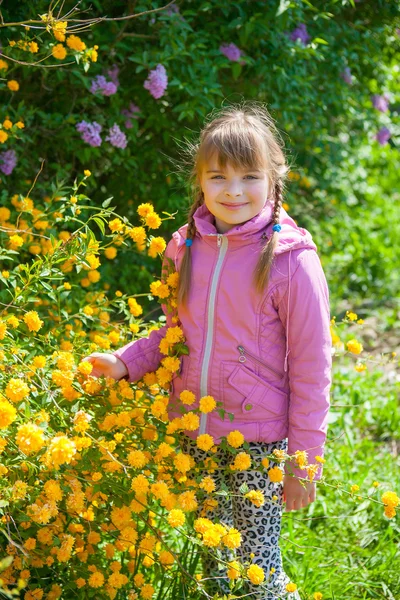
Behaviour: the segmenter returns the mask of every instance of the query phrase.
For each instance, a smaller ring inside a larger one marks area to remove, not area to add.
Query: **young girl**
[[[279,545],[283,500],[287,511],[302,509],[316,499],[316,481],[321,477],[331,382],[331,349],[329,292],[316,247],[309,232],[298,226],[282,207],[284,180],[288,171],[277,130],[267,110],[257,102],[223,109],[206,124],[193,151],[192,180],[196,193],[186,224],[174,233],[164,254],[172,259],[179,274],[178,309],[179,324],[184,333],[190,354],[182,356],[180,372],[173,377],[169,405],[169,419],[179,416],[180,392],[191,390],[198,399],[208,395],[223,403],[224,409],[234,415],[234,420],[222,419],[217,411],[202,415],[199,430],[182,434],[181,447],[201,462],[206,454],[194,442],[198,434],[209,433],[217,444],[233,429],[238,430],[250,444],[253,468],[259,466],[261,459],[277,449],[292,455],[297,451],[306,451],[309,464],[318,467],[313,481],[299,482],[307,476],[299,461],[269,463],[284,472],[283,481],[271,481],[265,470],[232,471],[227,475],[213,474],[218,487],[224,482],[236,496],[231,500],[220,497],[216,516],[242,533],[241,555],[247,558],[253,553],[253,562],[263,568],[268,585],[260,595],[260,587],[249,585],[253,596],[261,599],[300,598],[297,592],[288,594],[286,587],[290,580],[283,570]],[[117,379],[126,377],[132,382],[157,369],[163,357],[158,347],[167,327],[176,325],[163,305],[167,318],[166,326],[144,338],[128,344],[112,354],[96,352],[86,359],[92,362],[94,376],[107,375]],[[245,481],[250,489],[262,489],[266,503],[258,508],[240,496],[238,489]],[[221,591],[229,592],[225,571],[218,572],[218,565],[204,559],[204,570],[213,576]],[[220,464],[231,462],[230,456],[220,456]]]

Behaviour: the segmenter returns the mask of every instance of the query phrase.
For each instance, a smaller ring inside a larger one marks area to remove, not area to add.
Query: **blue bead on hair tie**
[[[272,231],[275,231],[280,232],[282,228],[280,224],[275,224],[272,229],[274,230]]]
[[[190,247],[192,245],[193,241],[192,239],[186,239],[185,243],[186,245],[186,246]]]

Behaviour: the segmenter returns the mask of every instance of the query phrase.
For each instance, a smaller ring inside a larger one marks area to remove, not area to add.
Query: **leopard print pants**
[[[258,586],[247,583],[245,588],[246,600],[302,600],[298,592],[288,593],[285,588],[290,581],[283,569],[279,541],[281,529],[283,494],[283,483],[272,483],[265,472],[250,470],[225,473],[224,470],[215,470],[211,475],[216,485],[217,490],[221,490],[221,484],[225,484],[231,492],[239,495],[231,497],[218,496],[218,508],[208,515],[215,522],[221,522],[238,530],[242,537],[241,547],[237,549],[236,559],[249,560],[250,553],[254,553],[253,563],[261,567],[265,574],[265,582]],[[226,566],[214,559],[212,555],[206,551],[202,554],[203,576],[207,578],[207,591],[211,593],[230,594],[229,580],[226,576]],[[249,443],[249,451],[253,460],[252,464],[259,466],[262,458],[272,453],[274,449],[287,450],[287,439],[270,443]],[[179,442],[183,452],[192,455],[196,462],[202,461],[209,454],[199,449],[194,441],[183,433]],[[264,491],[265,504],[258,508],[240,494],[239,489],[243,483],[247,483],[249,490],[255,489]],[[218,450],[219,466],[226,466],[234,461],[231,454]],[[232,550],[218,551],[219,557],[225,561],[233,560],[235,556]],[[283,472],[283,463],[270,461],[270,467],[278,466]],[[276,569],[270,576],[270,568]],[[197,513],[200,517],[201,505]],[[272,496],[278,497],[273,501]]]

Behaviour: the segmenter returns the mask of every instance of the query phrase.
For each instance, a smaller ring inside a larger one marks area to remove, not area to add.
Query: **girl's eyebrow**
[[[224,172],[221,170],[210,170],[206,171],[206,173],[215,173]],[[254,169],[255,170],[251,169],[249,169],[245,172],[254,172],[261,173],[261,171]]]

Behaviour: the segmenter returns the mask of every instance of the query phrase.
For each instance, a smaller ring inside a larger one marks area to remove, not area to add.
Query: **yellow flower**
[[[394,508],[398,506],[400,502],[400,499],[395,492],[391,491],[386,491],[388,492],[383,493],[381,497],[382,502],[387,506]]]
[[[135,298],[128,298],[128,303],[130,311],[131,314],[136,317],[141,315],[143,313],[143,309],[137,302]]]
[[[8,383],[5,389],[5,393],[7,398],[13,402],[18,402],[22,400],[27,396],[28,396],[30,391],[28,385],[21,379],[15,378],[11,378]]]
[[[209,476],[205,476],[202,480],[199,485],[200,488],[205,490],[207,493],[211,493],[216,490],[216,486],[214,480]]]
[[[18,127],[20,129],[24,128],[25,126],[23,122],[21,121],[19,121],[15,123],[16,127]]]
[[[134,450],[129,453],[127,458],[128,462],[132,467],[137,468],[142,468],[146,465],[148,461],[144,453],[140,450]]]
[[[190,470],[191,466],[190,456],[182,453],[180,453],[175,456],[174,461],[175,468],[181,473],[185,473]]]
[[[120,219],[118,218],[112,219],[114,220],[109,221],[108,225],[110,229],[113,233],[122,231],[124,229],[124,225]]]
[[[199,409],[200,408],[201,413],[207,413],[211,412],[215,409],[216,405],[216,402],[212,396],[205,396],[200,399]]]
[[[362,363],[359,363],[354,367],[357,372],[362,372],[366,370],[367,370],[367,368],[366,364]]]
[[[240,532],[236,529],[234,528],[230,528],[226,534],[222,536],[222,541],[224,545],[228,548],[233,549],[239,548],[241,543],[241,536]]]
[[[214,444],[214,440],[212,436],[208,434],[202,434],[197,437],[196,442],[198,448],[204,451],[208,451],[212,448]]]
[[[177,326],[175,327],[170,327],[167,329],[165,337],[168,342],[168,343],[173,344],[177,343],[183,340],[184,338],[183,332],[181,328]]]
[[[320,592],[315,592],[313,596],[313,600],[322,600],[323,596],[324,595]]]
[[[109,246],[104,250],[104,254],[106,257],[107,258],[111,260],[115,258],[117,255],[117,248],[113,246]]]
[[[24,453],[28,455],[38,452],[42,448],[44,444],[44,437],[43,430],[34,423],[27,423],[19,426],[17,431],[16,442],[20,450]]]
[[[228,444],[233,447],[236,448],[240,447],[244,442],[245,439],[242,433],[237,430],[234,430],[228,434],[227,439]]]
[[[294,453],[296,464],[297,466],[302,469],[303,468],[307,465],[308,461],[308,456],[306,451],[302,451],[298,450]]]
[[[8,324],[14,329],[18,327],[19,323],[19,321],[17,317],[16,318],[14,314],[7,319],[7,324]]]
[[[0,143],[2,143],[6,142],[9,136],[8,135],[5,131],[1,130],[0,131]]]
[[[189,390],[185,390],[181,392],[179,397],[183,404],[188,405],[192,405],[196,400],[195,394]]]
[[[194,431],[198,429],[200,425],[200,421],[199,416],[192,412],[191,412],[184,414],[181,418],[181,424],[183,429],[191,431]]]
[[[16,417],[16,410],[6,399],[2,399],[0,395],[0,429],[5,429],[11,424],[12,424]]]
[[[144,218],[146,218],[149,214],[154,213],[154,208],[152,204],[148,203],[143,203],[138,206],[137,211],[138,215]]]
[[[14,250],[22,246],[24,242],[23,238],[20,236],[16,234],[9,237],[9,244],[10,248]],[[1,134],[1,130],[0,132]]]
[[[64,435],[58,435],[51,439],[49,446],[46,452],[46,458],[45,462],[49,465],[57,469],[61,464],[69,464],[76,452],[76,446],[73,440],[68,439],[68,437]]]
[[[95,572],[91,574],[88,580],[88,583],[90,587],[94,588],[98,588],[103,586],[104,582],[104,578],[103,574],[98,571],[95,571]]]
[[[151,239],[148,250],[148,255],[153,258],[156,258],[157,254],[159,254],[163,253],[166,247],[166,243],[163,237],[155,237]]]
[[[2,340],[6,337],[7,327],[6,323],[2,322],[0,322],[0,340]]]
[[[264,581],[265,577],[265,576],[264,572],[262,568],[255,564],[253,564],[248,568],[246,572],[247,576],[253,585],[258,585]]]
[[[52,54],[56,59],[61,60],[65,59],[67,52],[66,48],[61,43],[55,44],[52,49]]]
[[[220,544],[222,536],[226,531],[220,529],[216,524],[212,524],[203,534],[203,543],[208,547],[216,547]]]
[[[157,213],[153,212],[149,212],[146,216],[145,218],[145,222],[146,226],[152,229],[155,229],[159,228],[162,222],[161,219]]]
[[[291,592],[293,592],[297,590],[297,585],[294,583],[291,582],[286,585],[286,591]]]
[[[177,527],[182,526],[185,522],[186,518],[184,513],[182,510],[178,509],[172,509],[169,513],[167,518],[168,522],[171,526],[172,527]]]
[[[35,311],[29,311],[24,315],[23,319],[30,331],[36,332],[40,330],[44,323],[39,317],[38,313]]]
[[[282,481],[283,479],[283,473],[281,469],[277,466],[274,467],[268,470],[268,474],[270,481],[274,483],[278,483]]]
[[[345,315],[350,321],[354,321],[358,319],[357,314],[354,313],[349,311],[346,311],[346,315]]]
[[[353,340],[348,341],[346,345],[348,350],[349,351],[355,354],[360,354],[363,349],[363,348],[362,344],[355,339],[351,339]]]
[[[352,485],[350,489],[351,493],[355,493],[354,492],[359,490],[360,489],[358,485],[357,484],[353,484],[355,485]]]
[[[251,456],[245,452],[241,452],[235,456],[235,458],[234,463],[230,465],[230,469],[233,470],[247,470],[251,465]]]
[[[90,177],[91,175],[91,171],[87,169],[85,169],[84,172],[84,176],[86,177]]]
[[[20,86],[19,87],[19,83],[15,80],[9,80],[7,83],[7,85],[11,92],[12,91],[18,91]]]
[[[69,35],[67,39],[67,43],[68,47],[72,49],[80,52],[84,50],[86,48],[86,44],[77,36],[73,35]]]
[[[34,41],[30,41],[32,42],[29,42],[28,46],[31,53],[37,53],[39,48],[37,43]]]
[[[13,124],[7,117],[3,122],[3,127],[6,129],[11,129],[13,125]]]
[[[0,71],[3,70],[7,70],[8,68],[8,63],[2,59],[0,59]]]
[[[264,505],[265,501],[265,499],[262,491],[260,490],[250,490],[249,492],[244,495],[244,497],[257,507],[260,507]]]
[[[229,561],[228,564],[227,577],[231,580],[235,580],[239,578],[240,574],[240,566],[238,562],[236,561]]]

